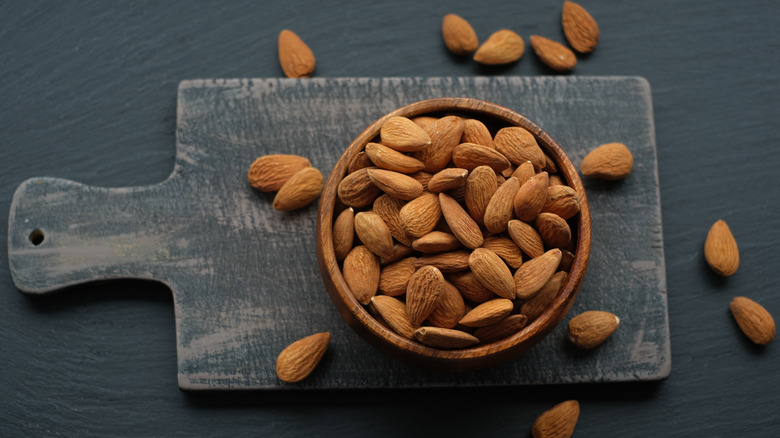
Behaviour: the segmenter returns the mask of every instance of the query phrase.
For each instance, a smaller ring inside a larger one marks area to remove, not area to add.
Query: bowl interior
[[[535,344],[550,332],[563,318],[571,306],[581,285],[587,266],[590,250],[590,215],[584,187],[576,169],[560,146],[538,126],[523,116],[507,108],[488,102],[467,98],[437,98],[413,103],[386,114],[360,133],[337,161],[326,182],[320,202],[317,223],[317,254],[322,276],[331,298],[345,321],[370,343],[391,356],[426,367],[450,371],[471,370],[498,364],[516,356]],[[580,202],[580,211],[572,228],[572,238],[576,239],[575,256],[569,275],[551,306],[541,315],[515,334],[501,340],[464,349],[448,350],[429,347],[402,337],[375,319],[353,296],[343,277],[333,249],[332,226],[336,207],[339,202],[336,194],[338,185],[346,174],[350,161],[371,141],[377,140],[381,127],[388,118],[395,116],[414,117],[423,115],[440,116],[455,115],[480,119],[493,134],[503,126],[520,126],[535,136],[540,147],[555,161],[560,176],[577,192]]]

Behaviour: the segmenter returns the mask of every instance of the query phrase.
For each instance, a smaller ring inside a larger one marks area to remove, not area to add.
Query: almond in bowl
[[[344,320],[369,343],[391,356],[419,366],[446,371],[463,371],[491,367],[516,357],[545,337],[566,316],[582,283],[590,253],[590,218],[586,195],[579,175],[561,147],[544,131],[524,116],[496,104],[468,98],[439,98],[409,104],[382,117],[357,136],[338,160],[325,184],[319,208],[316,240],[319,266],[327,291]]]

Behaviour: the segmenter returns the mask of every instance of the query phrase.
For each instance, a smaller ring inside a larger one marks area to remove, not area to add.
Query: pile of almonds
[[[338,197],[342,207],[337,206],[333,227],[334,250],[345,280],[356,300],[399,335],[436,348],[462,348],[492,342],[516,333],[546,309],[562,287],[573,262],[576,243],[570,225],[579,213],[579,196],[560,176],[555,162],[539,146],[534,135],[521,127],[507,126],[491,132],[481,120],[447,114],[442,117],[390,117],[381,128],[379,137],[370,142],[350,162],[348,172],[338,185]]]

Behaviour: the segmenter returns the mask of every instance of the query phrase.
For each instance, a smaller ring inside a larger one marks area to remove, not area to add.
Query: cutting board
[[[158,185],[126,188],[100,188],[54,178],[36,178],[23,182],[14,195],[9,218],[9,262],[14,283],[23,293],[43,294],[95,280],[137,278],[161,281],[172,290],[175,311],[179,386],[184,390],[304,388],[348,388],[509,385],[657,380],[669,375],[671,363],[658,177],[650,85],[640,77],[562,77],[354,78],[186,80],[178,89],[176,164],[169,178]],[[326,176],[340,154],[358,133],[386,112],[417,100],[447,96],[471,97],[499,103],[532,119],[565,149],[577,167],[589,150],[605,142],[624,142],[634,154],[634,171],[625,181],[611,182],[585,179],[593,220],[591,262],[578,298],[564,322],[532,350],[502,366],[469,373],[441,373],[418,368],[390,359],[368,345],[342,321],[327,295],[318,270],[314,244],[316,204],[294,212],[277,212],[271,208],[272,196],[250,188],[246,172],[254,159],[264,154],[289,153],[306,156]],[[331,346],[319,367],[307,380],[293,385],[281,383],[275,376],[275,357],[289,343],[320,330],[332,332]],[[585,310],[607,310],[621,317],[621,326],[609,340],[593,351],[579,351],[566,341],[565,326],[571,317]]]

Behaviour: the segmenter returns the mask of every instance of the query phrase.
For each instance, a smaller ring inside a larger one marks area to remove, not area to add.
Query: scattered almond
[[[310,161],[307,158],[296,155],[282,154],[273,154],[258,157],[251,165],[248,172],[248,177],[250,184],[255,188],[264,192],[271,192],[278,191],[287,180],[300,170],[311,165]]]
[[[706,238],[704,248],[704,253],[705,259],[712,270],[719,275],[724,276],[729,276],[734,274],[737,270],[739,266],[739,252],[737,244],[729,227],[726,222],[722,220],[718,220],[711,227]]]
[[[282,211],[289,211],[301,208],[308,205],[317,199],[321,193],[324,181],[322,173],[316,167],[305,167],[297,172],[284,183],[275,196],[273,203],[273,208]]]
[[[292,78],[303,78],[310,77],[314,70],[316,61],[313,53],[310,49],[297,34],[292,31],[285,29],[280,32],[278,39],[278,55],[280,64],[286,76]]]
[[[531,44],[536,54],[543,63],[552,69],[558,72],[570,72],[576,65],[577,60],[574,53],[564,45],[550,39],[533,34],[530,38]]]
[[[558,404],[549,410],[541,414],[533,423],[531,431],[534,438],[568,438],[572,436],[578,419],[580,410],[579,403],[575,400],[570,400]]]
[[[579,4],[569,1],[565,1],[563,6],[562,17],[562,25],[566,38],[571,46],[577,51],[581,53],[589,53],[593,51],[597,45],[599,38],[599,28],[597,23],[593,17]]]
[[[633,164],[633,157],[629,149],[623,143],[608,143],[600,146],[589,152],[583,160],[580,166],[583,175],[594,178],[609,180],[619,180],[628,176],[632,170]]]
[[[448,49],[453,53],[460,56],[468,55],[475,51],[479,45],[477,36],[471,25],[463,18],[455,14],[448,14],[443,18],[442,27],[442,33],[444,42]]]
[[[474,60],[480,64],[489,65],[500,65],[512,63],[518,61],[524,53],[525,45],[523,39],[516,32],[506,29],[502,29],[492,34],[488,38],[477,50],[474,56]]]
[[[321,360],[327,349],[330,339],[330,333],[324,332],[311,335],[294,342],[286,347],[277,357],[276,366],[276,372],[279,379],[287,383],[296,383],[308,377],[314,370]]]
[[[583,349],[591,349],[596,347],[605,341],[619,326],[620,320],[617,316],[611,313],[603,311],[587,311],[578,315],[571,319],[568,325],[568,339],[576,346]]]
[[[756,302],[746,297],[735,297],[730,304],[730,309],[737,323],[744,334],[754,343],[760,345],[765,345],[772,341],[775,335],[775,322],[771,315],[766,309]]]

